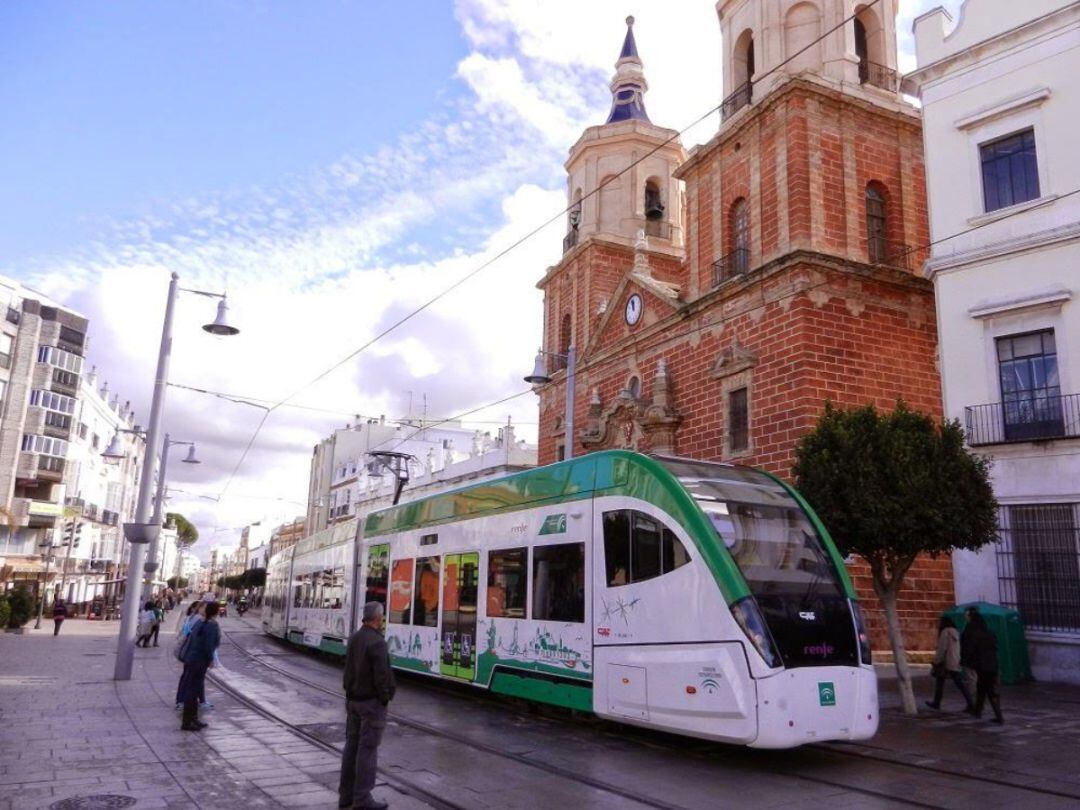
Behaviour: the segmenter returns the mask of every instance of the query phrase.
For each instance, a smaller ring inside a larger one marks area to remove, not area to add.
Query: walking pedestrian
[[[934,700],[925,702],[929,707],[940,710],[946,679],[950,679],[955,683],[965,700],[967,711],[972,711],[974,705],[970,692],[965,684],[961,670],[961,647],[960,636],[952,620],[946,616],[942,616],[939,625],[939,634],[931,672],[935,680]]]
[[[976,718],[980,718],[986,701],[989,700],[994,713],[994,723],[1004,723],[997,689],[998,671],[997,640],[984,619],[975,607],[970,607],[965,612],[968,622],[961,639],[961,658],[964,665],[975,671],[977,680],[975,702],[970,711]]]
[[[364,604],[361,628],[349,638],[343,681],[347,702],[346,744],[343,753],[339,789],[338,807],[371,810],[382,810],[387,804],[370,795],[376,780],[377,752],[386,723],[387,707],[395,692],[395,685],[386,643],[382,634],[384,606],[375,601]]]
[[[136,646],[148,647],[153,624],[155,617],[153,602],[147,601],[144,605],[144,607],[140,614],[138,626],[138,637],[136,642]]]
[[[154,647],[159,646],[158,640],[159,638],[160,625],[164,618],[164,613],[161,601],[157,600],[152,605],[154,617],[151,623],[151,627],[147,645],[149,647],[149,639],[152,638]]]
[[[220,642],[220,629],[215,619],[218,613],[218,605],[214,603],[206,604],[204,620],[196,624],[191,631],[191,638],[183,657],[185,669],[182,679],[183,684],[182,695],[183,709],[181,730],[198,731],[207,725],[198,719],[198,701],[204,690],[206,671],[213,665],[215,652]]]
[[[59,634],[62,624],[67,615],[67,609],[63,600],[57,599],[54,605],[53,611],[54,629],[54,637]]]

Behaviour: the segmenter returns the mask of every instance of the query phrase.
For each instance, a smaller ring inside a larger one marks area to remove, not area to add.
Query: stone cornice
[[[925,271],[928,279],[932,279],[936,274],[956,270],[966,266],[1023,252],[1041,249],[1058,243],[1080,239],[1080,220],[1061,226],[1005,240],[990,243],[980,247],[954,254],[932,258],[927,262]]]
[[[843,86],[806,76],[794,76],[775,87],[760,101],[754,102],[741,110],[730,120],[722,123],[717,133],[707,142],[692,149],[687,159],[673,174],[677,179],[686,180],[686,174],[731,140],[744,136],[747,129],[757,124],[765,112],[796,93],[804,92],[860,108],[865,111],[885,117],[903,125],[921,130],[921,112],[906,102],[898,102],[885,107],[884,98],[876,104],[865,97],[842,91]]]
[[[799,265],[859,280],[871,281],[909,290],[914,293],[931,294],[933,290],[932,283],[926,279],[902,270],[856,262],[810,251],[797,250],[776,259],[751,272],[741,283],[731,282],[717,287],[694,300],[680,305],[668,316],[631,335],[627,340],[604,348],[594,354],[587,352],[579,358],[579,373],[588,372],[591,366],[616,358],[640,345],[651,346],[658,335],[698,316],[707,309],[714,308],[721,312],[721,303],[738,291],[761,284]],[[811,292],[820,285],[807,282],[789,293],[785,293],[785,297]],[[724,313],[722,319],[711,327],[730,319],[731,313]],[[566,371],[561,371],[551,377],[559,382]],[[835,283],[821,285],[835,291]],[[710,328],[702,324],[701,329]]]
[[[902,91],[918,96],[922,87],[943,78],[960,69],[978,66],[994,54],[1006,53],[1016,47],[1029,47],[1034,40],[1063,27],[1062,18],[1071,16],[1080,19],[1080,3],[1074,3],[987,39],[975,43],[961,50],[916,69],[902,77]],[[946,39],[950,38],[959,32],[964,23],[963,14],[960,21]]]
[[[634,248],[632,240],[616,241],[612,238],[594,234],[580,237],[581,241],[573,248],[564,254],[558,263],[548,267],[543,277],[536,282],[535,287],[542,290],[553,280],[557,277],[576,259],[585,252],[585,247],[592,246],[615,249],[626,252],[628,259],[628,269],[633,265]],[[645,254],[676,261],[681,264],[685,262],[685,250],[681,248],[666,248],[662,246],[654,247],[651,242]]]

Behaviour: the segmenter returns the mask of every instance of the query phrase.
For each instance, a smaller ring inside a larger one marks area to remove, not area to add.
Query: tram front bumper
[[[758,736],[750,746],[760,748],[789,748],[808,743],[832,740],[866,740],[877,732],[879,713],[876,675],[871,667],[837,667],[810,667],[786,669],[774,675],[757,680],[758,710]]]

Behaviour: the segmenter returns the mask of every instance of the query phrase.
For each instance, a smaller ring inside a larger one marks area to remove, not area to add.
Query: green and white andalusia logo
[[[566,513],[549,515],[545,519],[539,533],[540,535],[561,534],[566,532]]]
[[[836,694],[833,682],[818,682],[819,698],[819,702],[821,706],[836,706]]]

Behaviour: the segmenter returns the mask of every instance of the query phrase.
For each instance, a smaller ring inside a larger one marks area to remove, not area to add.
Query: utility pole
[[[77,520],[73,517],[67,525],[67,537],[64,544],[67,546],[61,577],[60,590],[61,598],[67,598],[64,597],[71,554],[72,549],[75,543]]]
[[[35,622],[34,629],[40,629],[44,608],[48,585],[48,577],[53,555],[52,553],[53,545],[51,535],[47,540],[45,546],[48,549],[46,557],[46,564],[39,602],[39,608],[37,617]]]

